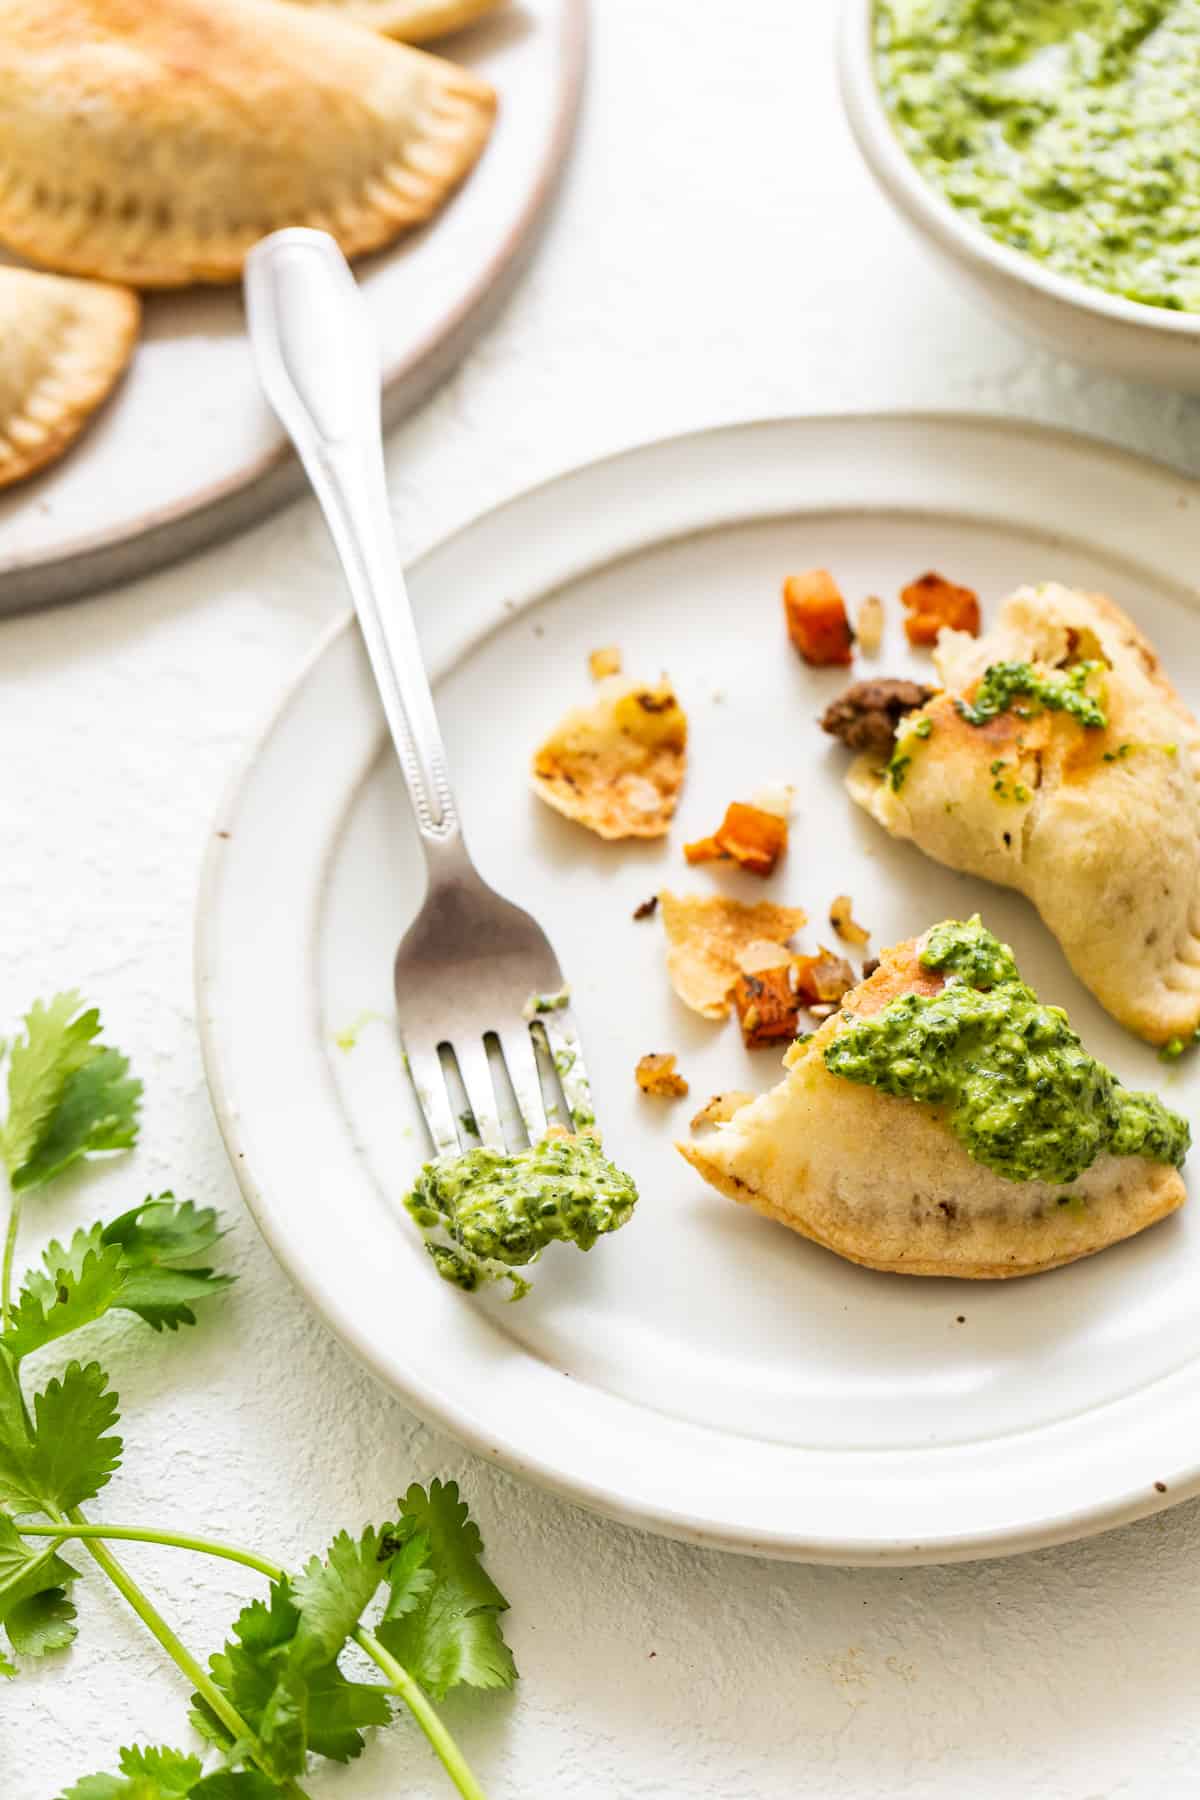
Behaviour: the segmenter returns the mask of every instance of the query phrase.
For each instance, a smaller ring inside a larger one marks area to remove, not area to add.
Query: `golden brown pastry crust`
[[[496,106],[492,88],[465,70],[317,11],[270,0],[0,0],[0,240],[31,260],[64,271],[155,287],[234,280],[254,242],[276,228],[299,224],[329,231],[349,256],[376,248],[433,214],[470,168],[487,140]]]
[[[140,301],[129,289],[10,267],[0,267],[0,487],[12,484],[57,459],[72,444],[120,378],[135,348],[140,316]]]
[[[496,10],[503,0],[291,0],[292,4],[307,5],[409,43],[422,43],[457,31]]]
[[[1138,1158],[1101,1157],[1069,1187],[1082,1206],[1062,1207],[1063,1184],[1006,1181],[969,1155],[934,1106],[896,1098],[829,1073],[821,1051],[841,1025],[837,1017],[788,1052],[785,1080],[703,1141],[676,1145],[685,1158],[718,1190],[853,1262],[885,1272],[973,1279],[1001,1279],[1043,1272],[1098,1252],[1169,1215],[1186,1199],[1183,1181],[1175,1168]],[[879,969],[844,1000],[846,1012],[868,1015],[905,991],[938,991],[942,977],[920,967],[918,939],[886,951]]]
[[[959,632],[942,632],[935,658],[946,690],[900,726],[900,743],[910,760],[898,789],[882,778],[882,759],[868,753],[854,762],[847,779],[852,797],[893,835],[910,839],[938,862],[1015,889],[1033,901],[1079,977],[1114,1018],[1155,1044],[1190,1036],[1200,1023],[1200,728],[1171,685],[1152,646],[1111,599],[1051,584],[1020,590],[1006,601],[994,629],[978,641]],[[1012,709],[977,728],[957,712],[955,698],[969,698],[988,664],[1007,659],[1060,667],[1068,656],[1105,659],[1107,729],[1087,729],[1061,712],[1023,719]],[[913,739],[912,726],[922,716],[931,721],[928,739]]]

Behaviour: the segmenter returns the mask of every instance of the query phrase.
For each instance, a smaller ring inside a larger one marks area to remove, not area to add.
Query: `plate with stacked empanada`
[[[421,1228],[450,1234],[431,1257],[408,1207],[430,1151],[395,1027],[392,953],[424,890],[419,844],[355,626],[337,629],[289,690],[216,827],[199,914],[198,1005],[215,1108],[251,1209],[280,1260],[332,1327],[409,1404],[518,1473],[605,1512],[685,1539],[796,1559],[898,1563],[1002,1553],[1086,1534],[1200,1492],[1200,1209],[1192,1135],[1200,1116],[1194,936],[1200,887],[1197,487],[1180,476],[1096,444],[1011,422],[898,415],[763,422],[649,446],[575,472],[480,519],[418,562],[409,579],[470,848],[484,876],[543,920],[563,964],[593,1089],[587,1124],[641,1194],[619,1232],[521,1269],[520,1294],[446,1252],[468,1242],[449,1203]],[[573,1051],[557,1066],[574,1125]],[[530,996],[531,1030],[558,996]]]
[[[243,326],[239,280],[248,250],[271,230],[304,225],[330,232],[358,266],[381,346],[389,416],[397,417],[449,369],[503,295],[531,241],[570,140],[583,61],[583,0],[340,0],[0,0],[0,257],[44,279],[0,294],[0,307],[21,307],[20,337],[0,366],[0,442],[25,446],[0,460],[0,589],[11,608],[70,596],[157,565],[253,518],[298,488],[298,476],[255,382]],[[50,278],[75,282],[69,350],[74,386],[63,365],[65,293]],[[114,331],[117,307],[131,328]],[[79,450],[66,453],[91,420]]]

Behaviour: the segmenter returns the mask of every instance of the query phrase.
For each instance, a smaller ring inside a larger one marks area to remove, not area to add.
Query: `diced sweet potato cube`
[[[752,806],[735,802],[730,805],[714,838],[722,850],[749,871],[764,877],[772,873],[788,842],[788,823],[786,817]]]
[[[818,666],[851,664],[854,640],[843,596],[831,574],[826,569],[814,569],[785,579],[783,594],[788,633],[792,643],[807,663]]]
[[[740,975],[734,990],[734,1001],[746,1046],[751,1048],[795,1037],[799,1023],[800,997],[791,984],[788,967],[764,970],[757,975]]]
[[[765,877],[772,873],[787,846],[789,822],[780,814],[735,801],[728,807],[723,821],[715,835],[684,845],[685,858],[691,864],[717,860],[732,860],[749,872]]]
[[[726,859],[726,853],[714,837],[710,836],[684,845],[684,853],[687,863],[694,865],[706,862]]]
[[[904,587],[900,597],[908,612],[905,622],[905,630],[910,643],[917,647],[935,645],[940,630],[946,626],[978,636],[981,628],[981,617],[978,596],[974,591],[954,584],[936,572],[931,571]]]

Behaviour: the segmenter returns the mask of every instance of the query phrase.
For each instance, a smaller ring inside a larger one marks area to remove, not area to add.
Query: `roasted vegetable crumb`
[[[842,940],[856,947],[862,947],[868,943],[871,934],[852,918],[852,901],[849,895],[838,895],[832,903],[829,916],[831,926]]]
[[[746,1047],[753,1048],[794,1037],[798,1025],[801,1004],[800,995],[790,979],[791,970],[789,966],[763,970],[759,975],[739,975],[734,991],[734,1002]]]
[[[672,1053],[651,1053],[641,1057],[636,1065],[635,1078],[641,1093],[654,1097],[673,1098],[683,1098],[689,1091],[689,1085],[686,1079],[676,1071],[677,1057]]]
[[[589,670],[593,679],[598,681],[622,673],[622,653],[615,645],[591,650],[588,659]]]
[[[882,641],[884,626],[884,609],[882,599],[876,595],[867,595],[860,604],[855,621],[855,633],[858,645],[866,654],[872,654],[878,650]]]
[[[908,612],[905,622],[905,631],[910,643],[915,646],[933,646],[942,628],[953,628],[977,636],[982,628],[978,596],[974,591],[957,585],[931,570],[902,589],[901,600]]]
[[[788,971],[794,983],[794,989],[806,1004],[830,1001],[839,1002],[856,983],[855,973],[847,960],[821,946],[818,955],[796,957],[791,964]]]
[[[782,591],[789,638],[806,662],[815,666],[848,665],[852,662],[854,638],[842,593],[827,569],[814,569],[786,578]]]

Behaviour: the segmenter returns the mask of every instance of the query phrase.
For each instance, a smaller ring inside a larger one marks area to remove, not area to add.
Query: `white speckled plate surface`
[[[147,296],[141,339],[128,375],[75,450],[40,476],[0,495],[0,614],[71,598],[141,575],[248,525],[303,489],[303,475],[260,391],[244,329],[239,285]],[[573,134],[584,63],[587,0],[513,0],[501,13],[428,48],[465,64],[494,83],[501,100],[496,126],[478,166],[431,224],[355,265],[380,345],[388,424],[416,407],[461,358],[507,295],[536,239]]]
[[[210,1084],[226,1141],[257,1221],[287,1270],[346,1343],[414,1407],[513,1469],[601,1511],[678,1536],[795,1559],[925,1562],[1033,1547],[1104,1528],[1200,1490],[1200,1211],[1185,1213],[1101,1257],[1050,1275],[1000,1285],[909,1280],[862,1271],[715,1195],[672,1150],[693,1106],[645,1102],[634,1090],[632,1065],[646,1050],[676,1050],[696,1101],[725,1086],[769,1086],[779,1073],[774,1052],[744,1053],[735,1027],[708,1026],[675,1001],[665,981],[660,924],[630,918],[655,889],[765,891],[683,866],[681,842],[710,830],[727,802],[778,776],[798,785],[790,855],[765,892],[806,906],[817,927],[835,893],[848,892],[878,945],[979,908],[1044,996],[1067,1005],[1086,1042],[1127,1080],[1194,1114],[1198,1079],[1187,1061],[1168,1068],[1102,1014],[1024,901],[937,867],[874,828],[842,791],[843,754],[814,723],[845,675],[807,670],[785,644],[778,589],[788,570],[827,563],[852,597],[878,591],[890,600],[884,651],[859,672],[927,670],[905,647],[896,591],[930,565],[981,590],[987,612],[1018,581],[1051,578],[1109,589],[1148,631],[1192,706],[1200,707],[1193,587],[1200,499],[1180,476],[1085,440],[986,419],[894,415],[765,422],[665,441],[572,473],[489,514],[422,558],[410,576],[471,845],[486,876],[543,917],[572,981],[608,1150],[635,1174],[643,1196],[633,1223],[586,1258],[555,1246],[523,1304],[463,1296],[437,1279],[399,1202],[426,1146],[391,1020],[390,957],[423,887],[418,847],[354,626],[334,630],[290,689],[218,820],[199,905],[198,998]],[[691,769],[676,828],[663,846],[607,846],[553,815],[526,790],[528,752],[565,704],[588,696],[587,651],[618,643],[630,674],[669,670],[692,717]]]

